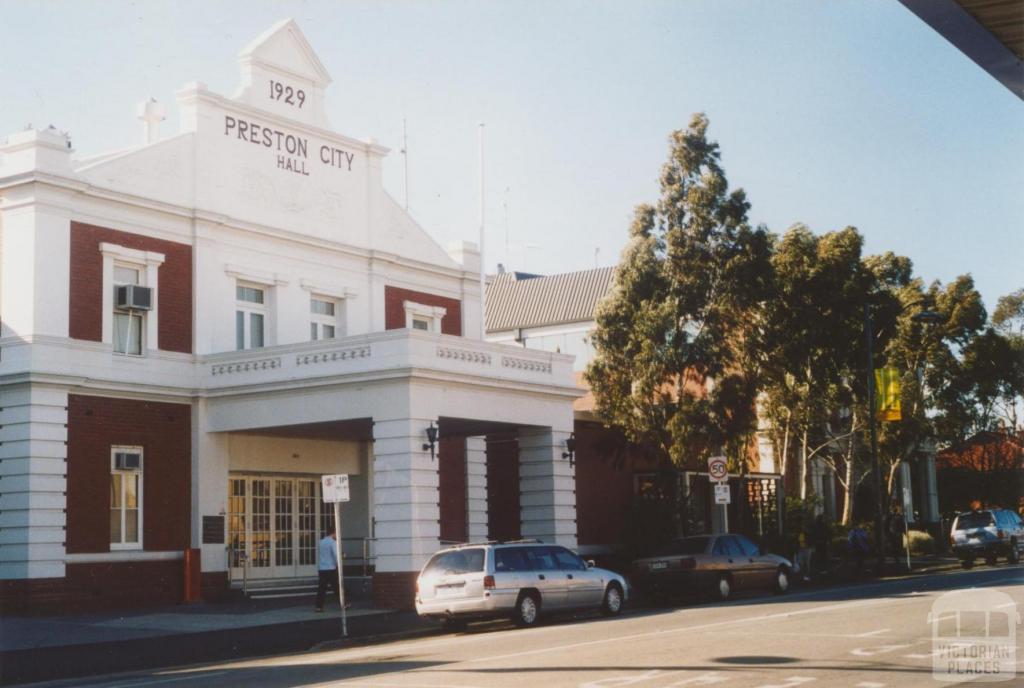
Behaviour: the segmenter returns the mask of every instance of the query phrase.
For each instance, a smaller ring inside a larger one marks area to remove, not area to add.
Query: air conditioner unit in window
[[[141,457],[139,453],[115,452],[115,468],[119,470],[138,470],[141,466]]]
[[[150,310],[152,307],[152,288],[135,285],[120,285],[115,287],[115,307],[119,309],[132,310]]]

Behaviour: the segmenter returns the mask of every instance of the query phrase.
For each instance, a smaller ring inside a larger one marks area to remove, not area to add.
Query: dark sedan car
[[[633,564],[632,581],[635,586],[657,594],[693,592],[709,592],[720,599],[727,599],[736,591],[759,589],[783,593],[788,589],[793,566],[786,558],[762,552],[758,546],[742,535],[718,535],[685,537],[674,540],[653,556],[636,560]]]

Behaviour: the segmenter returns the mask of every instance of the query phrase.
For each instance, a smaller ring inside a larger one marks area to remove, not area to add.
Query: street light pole
[[[880,576],[884,573],[885,555],[884,549],[885,541],[883,530],[884,526],[884,496],[878,452],[878,447],[875,406],[875,387],[873,353],[873,327],[868,304],[865,300],[863,307],[863,315],[866,344],[867,359],[868,421],[870,432],[870,437],[872,468],[877,493],[875,523],[875,535],[877,560],[877,572]]]

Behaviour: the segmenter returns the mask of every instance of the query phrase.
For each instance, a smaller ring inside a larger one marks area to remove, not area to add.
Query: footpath
[[[119,672],[127,672],[308,650],[317,646],[336,648],[441,633],[439,625],[419,618],[414,612],[372,609],[368,599],[355,600],[347,614],[348,638],[342,638],[341,613],[336,601],[322,613],[314,613],[312,597],[280,600],[238,600],[221,603],[197,603],[116,613],[49,616],[6,616],[0,619],[0,684],[6,685]],[[944,572],[960,568],[956,559],[929,558],[913,560],[911,573],[891,563],[883,579]],[[852,583],[847,575],[817,576],[807,583],[798,583],[794,590]],[[634,608],[649,606],[642,598],[630,602]],[[863,576],[864,583],[878,579]]]

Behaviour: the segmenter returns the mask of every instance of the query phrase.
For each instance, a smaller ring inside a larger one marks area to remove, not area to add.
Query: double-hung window
[[[143,451],[142,447],[114,446],[111,450],[110,509],[110,549],[137,549],[142,547],[142,491]]]
[[[256,286],[239,283],[236,287],[236,349],[240,350],[264,347],[267,295],[265,288]]]
[[[144,316],[142,312],[136,311],[122,310],[115,308],[113,318],[113,349],[115,353],[131,355],[142,355],[143,346]],[[127,285],[140,285],[141,268],[115,264],[113,270],[113,280],[115,287]]]
[[[315,341],[321,339],[332,339],[336,337],[338,320],[338,303],[334,300],[315,296],[311,298],[310,314],[311,312],[310,333],[311,340]]]

